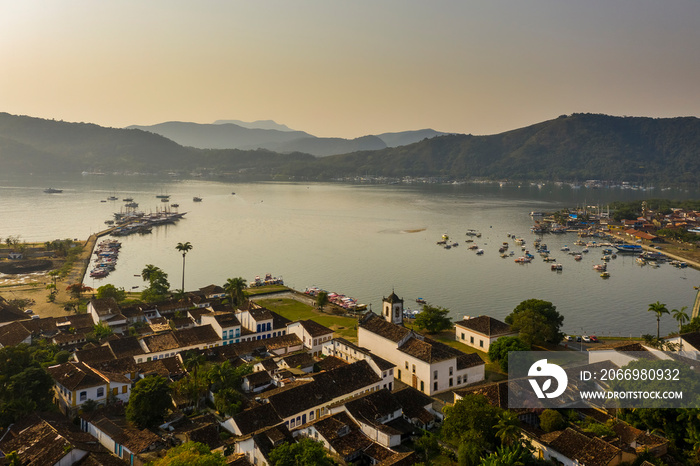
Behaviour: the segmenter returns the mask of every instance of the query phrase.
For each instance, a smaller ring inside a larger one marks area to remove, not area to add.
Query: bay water
[[[576,234],[546,235],[542,238],[564,270],[556,273],[537,255],[531,264],[516,264],[513,257],[501,259],[498,249],[505,240],[517,257],[523,253],[508,234],[524,238],[528,249],[534,253],[531,211],[547,211],[586,205],[606,206],[611,201],[658,197],[698,199],[699,193],[682,191],[663,192],[614,189],[573,189],[567,185],[430,184],[360,185],[333,183],[231,183],[219,181],[148,176],[8,176],[0,173],[0,239],[15,235],[26,241],[43,241],[61,238],[83,239],[106,228],[105,221],[124,208],[124,198],[133,198],[143,212],[155,211],[176,202],[186,215],[177,224],[155,227],[151,234],[121,237],[122,247],[116,270],[104,279],[86,278],[86,284],[95,288],[107,283],[130,290],[141,290],[145,285],[139,274],[146,264],[154,264],[167,272],[172,289],[181,288],[182,256],[175,248],[178,242],[190,241],[194,248],[186,255],[185,287],[188,291],[211,284],[223,285],[227,279],[240,276],[251,282],[257,274],[282,277],[287,285],[299,290],[314,286],[351,296],[379,311],[382,299],[393,291],[405,300],[405,308],[417,309],[416,297],[449,309],[452,319],[487,314],[503,320],[522,300],[536,298],[551,301],[564,316],[564,331],[574,334],[637,336],[656,331],[656,316],[646,310],[651,302],[661,301],[670,309],[691,308],[700,282],[700,272],[689,268],[678,269],[666,264],[657,268],[638,266],[632,256],[619,255],[607,265],[612,277],[604,281],[592,267],[601,262],[601,248],[593,248],[578,262],[560,249],[565,245],[576,251]],[[662,317],[662,334],[674,331],[678,324],[669,316]],[[445,234],[460,245],[447,250],[435,244]],[[467,248],[474,243],[485,251],[482,256]],[[59,195],[42,192],[50,187],[64,190]],[[161,193],[170,195],[168,204],[155,197]],[[465,235],[471,229],[482,234],[479,238]],[[114,195],[120,200],[102,202]]]

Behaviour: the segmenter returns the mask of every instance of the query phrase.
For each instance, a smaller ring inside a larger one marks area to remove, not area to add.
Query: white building
[[[350,363],[356,362],[362,360],[366,360],[382,379],[381,388],[386,388],[391,391],[394,387],[394,376],[396,365],[372,353],[366,348],[362,348],[343,338],[335,338],[324,343],[322,347],[322,354],[326,356],[333,356]]]
[[[293,322],[287,324],[287,332],[290,334],[296,334],[302,341],[306,349],[315,357],[319,357],[322,352],[322,347],[325,342],[330,341],[333,337],[333,331],[330,329],[312,320],[302,320]]]
[[[131,381],[126,377],[120,374],[102,373],[83,363],[68,362],[63,364],[49,367],[47,371],[54,380],[54,401],[64,414],[75,413],[87,400],[94,400],[99,405],[105,405],[109,396],[127,403],[131,389]]]
[[[468,354],[414,332],[402,326],[390,323],[370,311],[360,319],[358,330],[358,340],[359,346],[366,348],[373,353],[397,366],[395,378],[429,395],[442,392],[483,380],[485,373],[485,362],[476,354]]]
[[[501,337],[512,336],[518,336],[518,332],[512,330],[510,326],[505,323],[486,315],[472,318],[466,317],[460,322],[455,323],[455,338],[457,341],[485,352],[488,352],[490,345]]]

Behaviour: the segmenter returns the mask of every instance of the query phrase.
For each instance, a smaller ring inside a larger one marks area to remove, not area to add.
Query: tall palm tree
[[[650,304],[649,303],[648,312],[654,312],[657,317],[657,340],[661,339],[660,338],[660,319],[663,314],[669,314],[669,310],[666,307],[666,305],[658,301]]]
[[[185,259],[186,255],[193,247],[190,242],[187,242],[183,243],[179,242],[175,248],[182,253],[183,261],[182,284],[182,291],[184,294],[185,267]]]
[[[679,310],[674,308],[671,312],[673,315],[674,319],[676,319],[679,325],[679,344],[680,342],[679,352],[682,351],[682,339],[680,335],[682,326],[685,322],[689,321],[689,315],[685,312],[688,306],[684,306]]]
[[[516,442],[520,437],[520,432],[519,421],[516,414],[511,411],[504,411],[499,417],[498,423],[493,427],[497,430],[496,435],[501,441],[502,445],[510,445]]]
[[[241,277],[237,277],[235,278],[229,278],[223,287],[229,296],[232,305],[238,305],[244,302],[246,298],[245,290],[247,287],[247,283],[245,279]]]

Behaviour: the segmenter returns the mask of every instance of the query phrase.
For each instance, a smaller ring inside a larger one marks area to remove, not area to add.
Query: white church
[[[395,379],[400,380],[428,395],[439,393],[459,388],[485,379],[485,364],[478,354],[468,354],[408,329],[403,326],[403,309],[404,301],[392,291],[391,296],[383,298],[381,317],[371,311],[361,317],[358,328],[358,345],[396,365]]]

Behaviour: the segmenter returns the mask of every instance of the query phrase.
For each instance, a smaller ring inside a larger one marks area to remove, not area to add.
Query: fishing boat
[[[421,304],[427,304],[426,300],[422,298],[418,297],[420,298],[416,298],[416,303]]]
[[[597,264],[593,266],[594,270],[601,271],[606,271],[607,267],[607,264]]]
[[[476,252],[477,255],[482,255],[484,254],[484,250],[482,249],[478,249]]]
[[[619,253],[641,253],[643,249],[641,245],[633,245],[624,244],[620,245],[615,245],[615,250],[616,248]]]
[[[203,198],[195,196],[194,198],[193,196],[193,202],[201,202]]]
[[[562,264],[552,264],[551,266],[551,270],[554,271],[562,271],[563,269],[563,268]]]
[[[134,199],[130,197],[125,198],[121,199],[125,202],[133,202]]]
[[[62,193],[63,191],[62,189],[48,188],[44,190],[44,193]]]
[[[610,277],[610,273],[606,271],[605,271],[600,274],[601,278],[602,278],[606,279]]]

